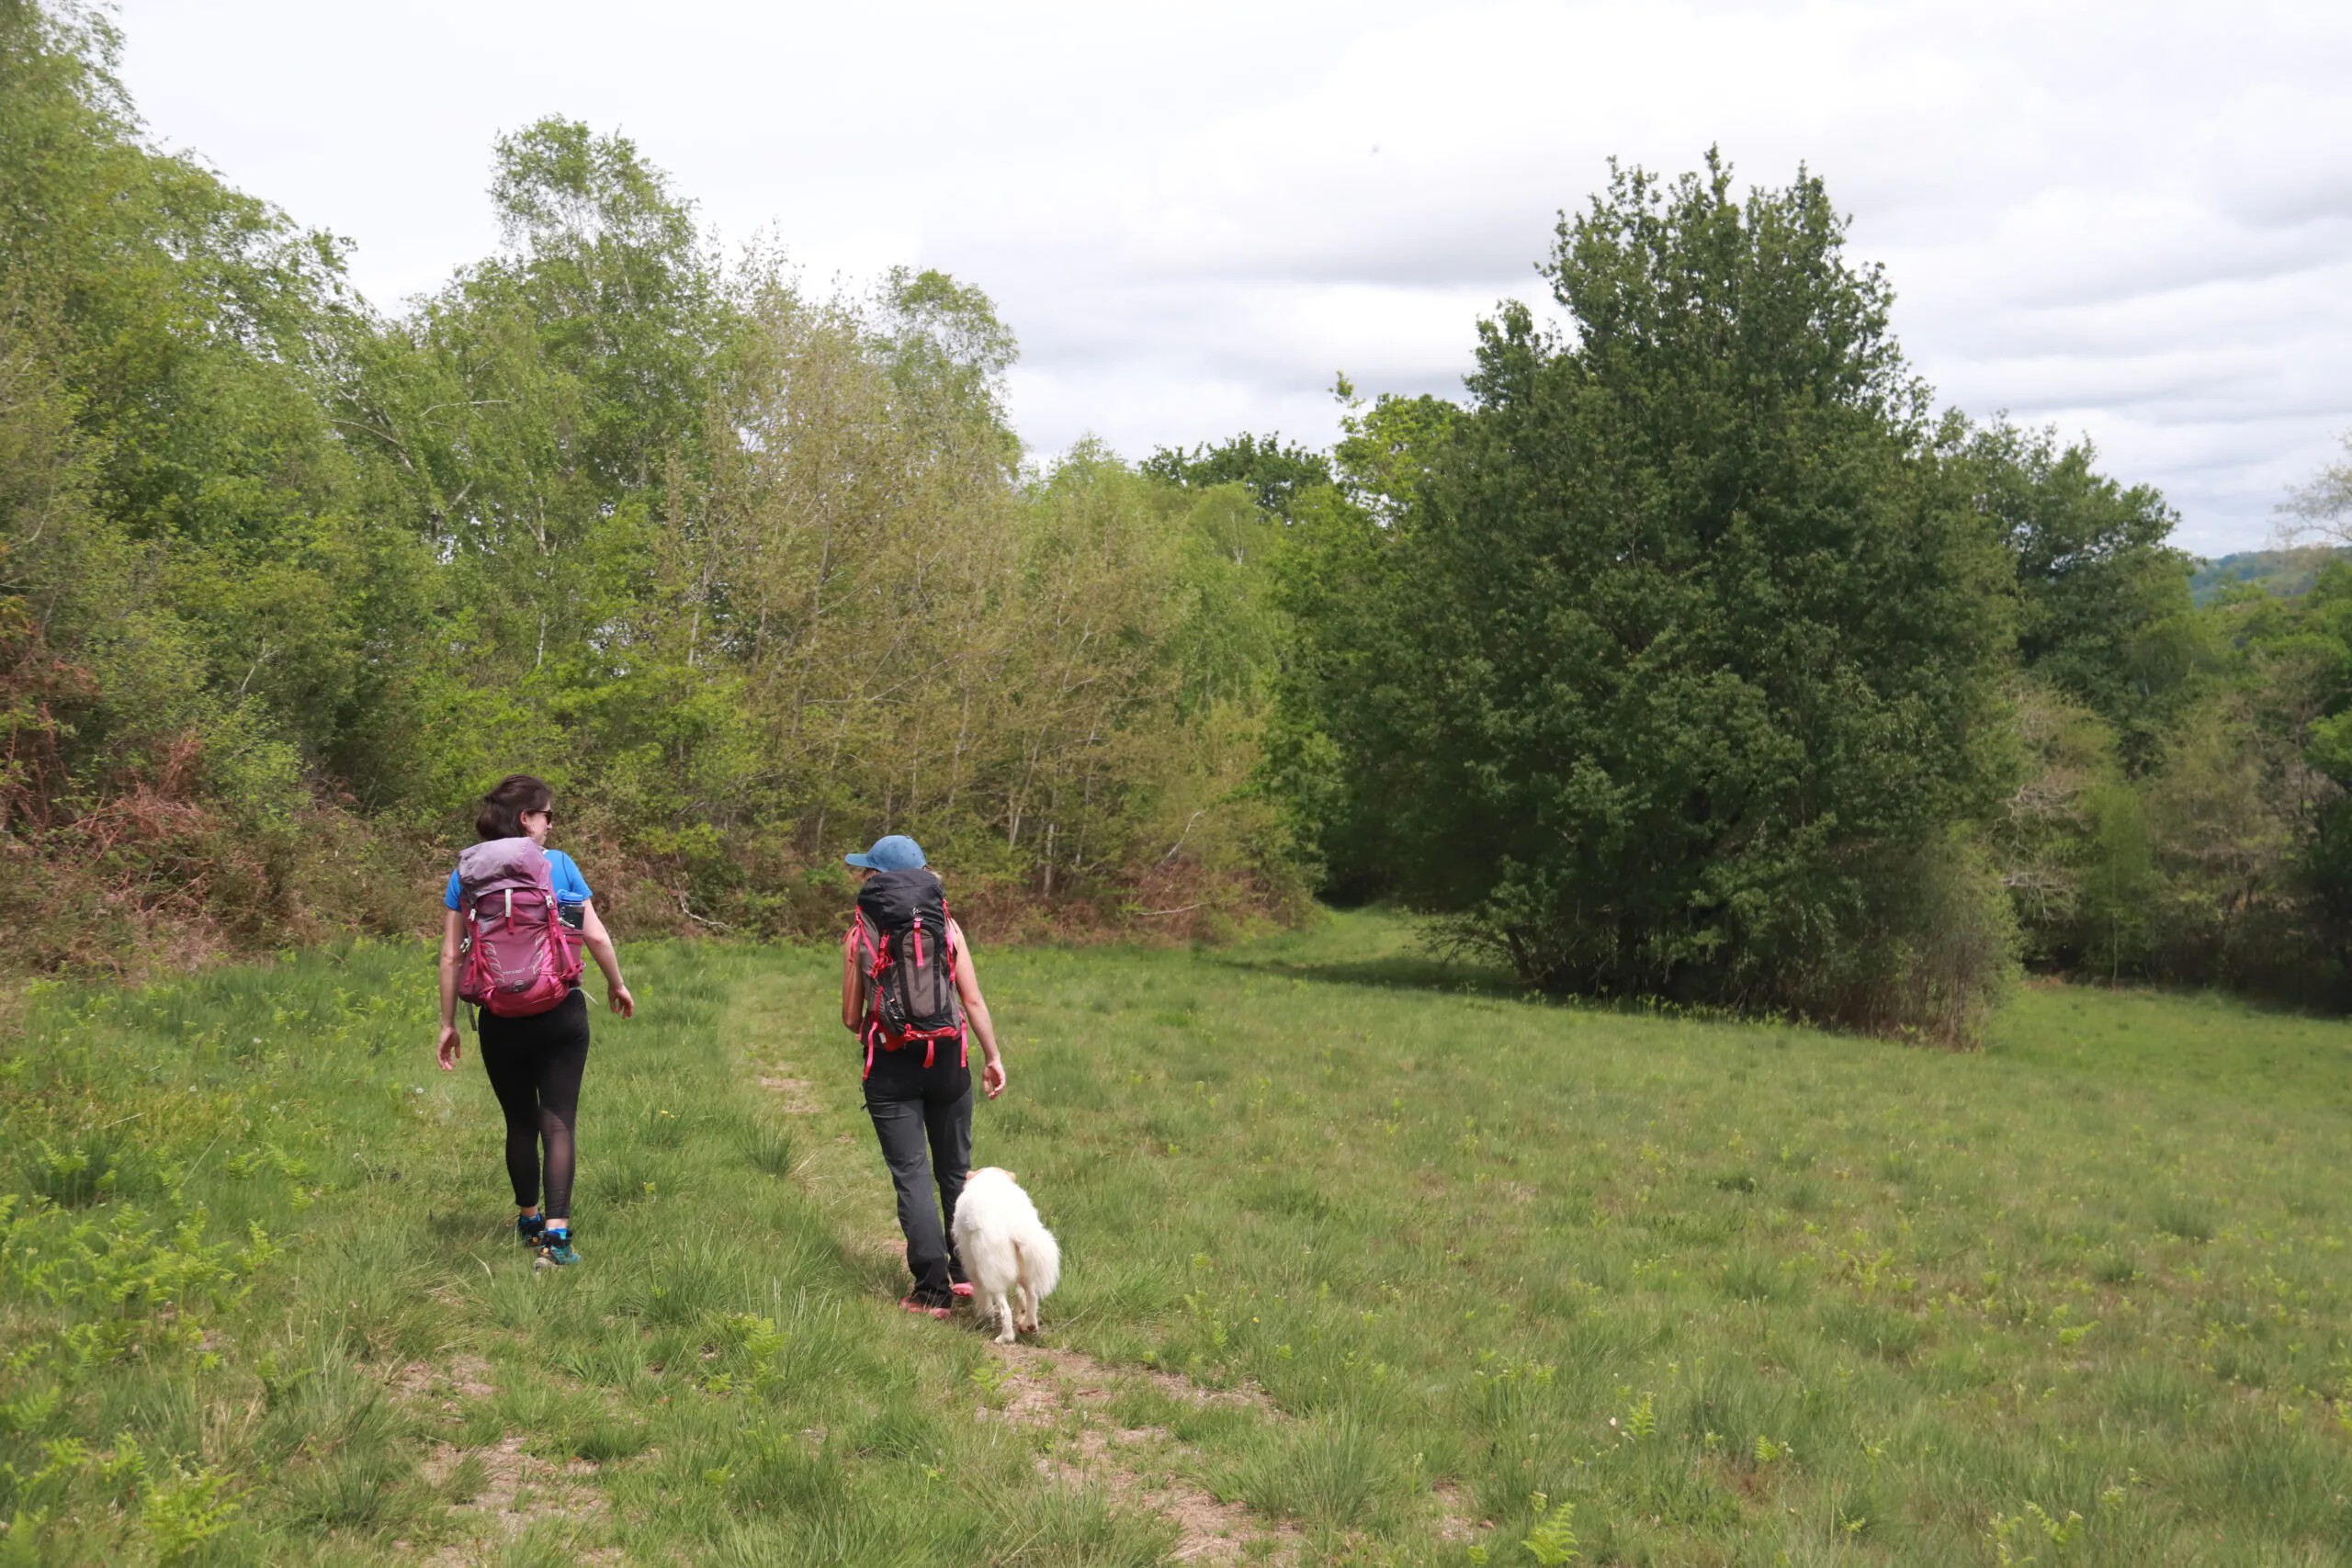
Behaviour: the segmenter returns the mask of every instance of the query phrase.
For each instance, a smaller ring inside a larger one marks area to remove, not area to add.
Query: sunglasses
[[[542,811],[524,811],[518,816],[526,817],[532,815],[538,815],[543,816],[549,826],[554,825],[557,820],[557,814],[549,808]]]

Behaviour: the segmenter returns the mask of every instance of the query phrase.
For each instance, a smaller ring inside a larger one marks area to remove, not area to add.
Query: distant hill
[[[2317,547],[2304,549],[2248,551],[2200,561],[2189,582],[2193,599],[2199,606],[2211,603],[2225,589],[2243,584],[2258,585],[2276,596],[2294,596],[2309,591],[2320,568],[2347,550],[2341,547]]]

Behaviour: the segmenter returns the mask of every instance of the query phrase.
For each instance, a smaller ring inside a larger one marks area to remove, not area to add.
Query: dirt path
[[[977,1417],[1056,1432],[1038,1462],[1040,1470],[1073,1485],[1104,1491],[1123,1503],[1161,1514],[1178,1529],[1175,1561],[1207,1563],[1295,1562],[1304,1538],[1296,1528],[1218,1498],[1171,1468],[1194,1454],[1162,1427],[1122,1425],[1111,1409],[1120,1384],[1145,1381],[1188,1403],[1254,1403],[1279,1417],[1261,1395],[1205,1390],[1170,1374],[1114,1371],[1080,1352],[1028,1345],[992,1348],[1005,1371],[978,1411]]]
[[[997,1347],[967,1308],[943,1331],[972,1334],[979,1358],[968,1389],[972,1420],[1017,1431],[1043,1476],[1128,1513],[1158,1515],[1174,1532],[1169,1560],[1183,1563],[1298,1565],[1319,1556],[1301,1527],[1216,1495],[1215,1460],[1184,1438],[1181,1407],[1226,1407],[1247,1421],[1281,1425],[1293,1419],[1255,1387],[1210,1388],[1164,1370],[1107,1362],[1057,1343],[1050,1302],[1042,1342]],[[875,1312],[888,1314],[908,1283],[890,1190],[860,1100],[854,1050],[794,1021],[826,1018],[832,998],[815,984],[786,972],[739,984],[719,1025],[743,1054],[743,1074],[782,1113],[792,1153],[787,1179],[813,1199]],[[509,1431],[492,1444],[469,1446],[445,1437],[425,1458],[421,1479],[451,1497],[449,1532],[425,1560],[440,1568],[466,1568],[500,1560],[526,1541],[568,1540],[570,1555],[584,1566],[617,1561],[618,1550],[594,1545],[606,1519],[598,1466],[584,1461],[551,1461],[526,1451],[524,1438]],[[390,1391],[413,1410],[447,1419],[494,1392],[489,1366],[463,1354],[408,1363],[390,1371]],[[1473,1533],[1442,1489],[1440,1536],[1460,1541]]]
[[[1108,1366],[1080,1352],[1054,1346],[1050,1304],[1043,1343],[988,1347],[998,1373],[980,1376],[975,1419],[1020,1427],[1044,1438],[1039,1470],[1074,1487],[1102,1493],[1123,1506],[1159,1514],[1176,1528],[1176,1562],[1293,1563],[1305,1541],[1297,1528],[1219,1498],[1197,1481],[1201,1455],[1161,1426],[1125,1426],[1112,1410],[1123,1390],[1148,1388],[1185,1403],[1245,1404],[1277,1421],[1287,1417],[1254,1390],[1210,1390],[1169,1372]],[[749,1074],[800,1127],[793,1178],[818,1198],[854,1266],[873,1271],[877,1310],[905,1287],[902,1239],[897,1229],[891,1192],[858,1100],[854,1054],[844,1044],[837,1063],[808,1061],[806,1035],[779,1025],[778,1019],[827,1016],[833,998],[816,986],[781,976],[740,990],[723,1024],[745,1052]],[[956,1324],[969,1332],[980,1332],[960,1311]]]

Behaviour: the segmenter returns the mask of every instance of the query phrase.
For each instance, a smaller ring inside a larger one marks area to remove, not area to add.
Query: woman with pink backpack
[[[609,1007],[623,1018],[633,1016],[634,999],[623,981],[615,947],[594,908],[587,882],[570,855],[543,847],[554,818],[549,786],[533,775],[510,774],[484,796],[475,825],[480,841],[464,852],[447,882],[440,976],[439,1065],[454,1071],[461,1053],[456,1010],[460,998],[475,1006],[482,1059],[505,1120],[505,1158],[518,1210],[517,1234],[545,1265],[566,1266],[578,1262],[570,1224],[578,1097],[590,1040],[580,951],[583,942],[605,977]],[[543,1154],[546,1207],[540,1206]]]

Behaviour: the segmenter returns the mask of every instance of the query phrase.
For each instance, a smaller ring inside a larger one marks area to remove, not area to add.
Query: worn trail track
[[[1028,1429],[1042,1441],[1037,1468],[1067,1484],[1103,1494],[1119,1505],[1159,1514],[1177,1529],[1174,1561],[1205,1563],[1295,1562],[1304,1538],[1295,1527],[1217,1497],[1193,1476],[1199,1455],[1161,1427],[1122,1425],[1111,1411],[1119,1391],[1146,1385],[1189,1404],[1245,1404],[1277,1420],[1282,1413],[1256,1391],[1210,1390],[1170,1372],[1110,1367],[1081,1352],[1055,1346],[1050,1298],[1040,1342],[988,1347],[1000,1370],[979,1391],[974,1418]],[[831,999],[777,995],[748,1007],[740,996],[726,1025],[745,1051],[750,1074],[789,1114],[808,1120],[810,1150],[793,1175],[819,1198],[850,1252],[873,1259],[878,1278],[903,1289],[903,1242],[897,1228],[890,1190],[857,1096],[854,1055],[845,1048],[832,1066],[800,1059],[803,1043],[775,1022]],[[965,1306],[951,1324],[954,1331],[980,1333],[981,1327]],[[876,1292],[876,1310],[888,1310],[895,1288]],[[779,982],[778,992],[808,990]]]
[[[1012,1347],[985,1343],[987,1360],[972,1379],[972,1419],[1016,1429],[1035,1447],[1038,1472],[1123,1508],[1158,1515],[1174,1529],[1170,1560],[1190,1563],[1298,1564],[1308,1553],[1299,1527],[1216,1495],[1203,1454],[1162,1425],[1121,1419],[1122,1404],[1235,1405],[1272,1423],[1290,1419],[1259,1390],[1206,1387],[1170,1371],[1112,1364],[1057,1343],[1050,1299],[1040,1337]],[[782,974],[740,986],[719,1024],[741,1052],[743,1075],[805,1130],[789,1179],[815,1199],[852,1268],[865,1276],[874,1313],[891,1313],[906,1281],[890,1189],[859,1100],[854,1053],[820,1062],[806,1030],[784,1021],[824,1015],[832,999],[805,979]],[[528,1452],[526,1435],[508,1432],[496,1443],[474,1447],[438,1443],[424,1461],[424,1476],[439,1488],[464,1472],[467,1498],[451,1508],[464,1539],[443,1546],[426,1560],[437,1568],[461,1568],[500,1562],[524,1536],[553,1529],[573,1538],[581,1563],[617,1562],[617,1551],[585,1549],[605,1504],[593,1462],[551,1463]],[[463,1400],[492,1394],[487,1365],[460,1353],[406,1364],[392,1374],[390,1393],[414,1410],[454,1416]],[[986,1337],[987,1329],[966,1305],[941,1331]],[[1448,1518],[1446,1535],[1464,1539],[1468,1528]]]

